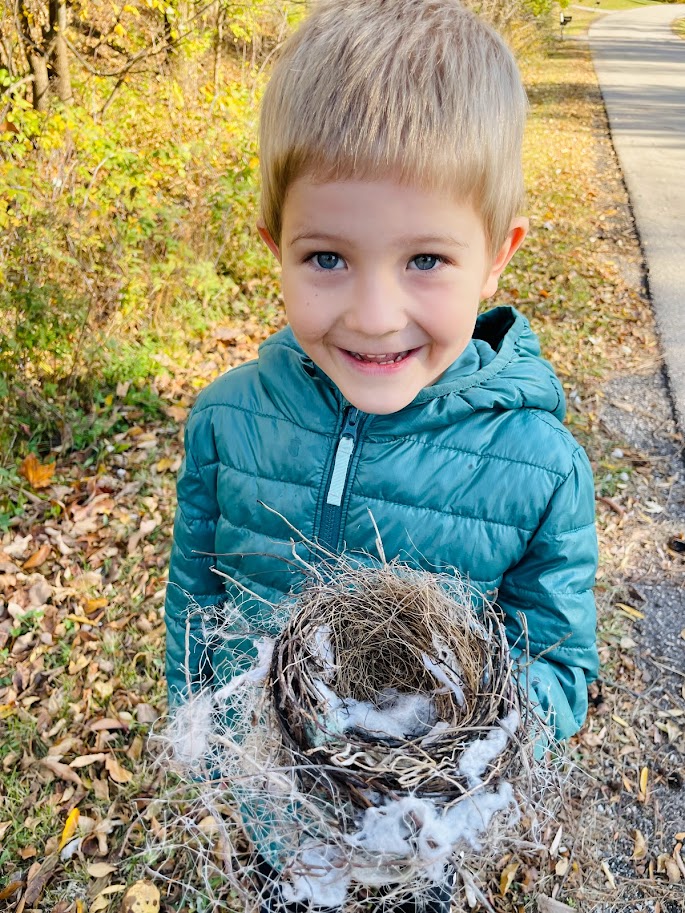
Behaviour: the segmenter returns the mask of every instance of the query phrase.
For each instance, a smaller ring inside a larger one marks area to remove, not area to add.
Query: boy
[[[525,319],[511,308],[496,308],[477,318],[479,303],[494,294],[502,271],[523,241],[521,147],[527,100],[513,58],[499,37],[455,0],[323,0],[285,46],[264,97],[261,125],[262,213],[258,231],[281,264],[284,305],[290,325],[262,345],[258,361],[233,369],[202,392],[188,421],[166,607],[168,684],[172,706],[199,687],[219,684],[234,674],[243,639],[210,651],[202,638],[202,614],[226,598],[236,601],[252,627],[270,628],[270,604],[282,600],[302,579],[292,566],[291,531],[285,521],[330,549],[375,552],[374,516],[387,555],[439,573],[456,570],[469,577],[474,593],[498,599],[515,656],[527,646],[532,660],[521,673],[544,715],[550,718],[560,739],[572,735],[586,718],[587,684],[597,673],[593,584],[596,562],[592,475],[586,456],[560,422],[564,413],[563,392]],[[447,909],[449,902],[437,892],[432,909]]]

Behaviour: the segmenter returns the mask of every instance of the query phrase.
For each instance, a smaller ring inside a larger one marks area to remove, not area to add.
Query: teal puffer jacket
[[[274,623],[268,603],[279,602],[303,581],[293,565],[293,527],[306,538],[335,548],[376,554],[373,514],[388,559],[397,557],[429,571],[467,574],[473,589],[496,601],[504,613],[508,636],[517,653],[522,642],[521,612],[527,620],[530,661],[526,671],[542,712],[551,715],[560,739],[573,734],[586,719],[587,685],[597,674],[593,586],[597,555],[592,472],[584,452],[561,423],[565,409],[562,389],[549,364],[539,357],[539,344],[524,316],[502,306],[480,316],[472,342],[436,385],[423,390],[406,408],[390,415],[368,415],[351,408],[331,381],[305,356],[288,327],[260,346],[259,359],[229,371],[200,394],[187,423],[185,461],[178,478],[178,502],[166,604],[168,688],[172,706],[197,687],[221,684],[233,675],[247,644],[240,634],[208,649],[202,611],[221,606],[223,598],[237,601],[250,626],[269,631]],[[295,547],[304,558],[309,554],[302,542]]]

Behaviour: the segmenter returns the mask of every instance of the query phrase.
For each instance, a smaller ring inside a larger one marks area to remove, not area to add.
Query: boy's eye
[[[324,270],[334,270],[342,268],[345,265],[343,259],[338,255],[332,252],[321,252],[314,254],[311,258],[318,267]]]
[[[434,269],[437,264],[442,262],[442,258],[437,255],[422,254],[415,257],[410,261],[410,265],[413,264],[414,268],[423,271],[429,271]]]

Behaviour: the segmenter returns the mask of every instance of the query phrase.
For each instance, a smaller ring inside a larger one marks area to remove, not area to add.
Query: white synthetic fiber
[[[214,695],[209,692],[193,696],[185,703],[177,708],[172,715],[172,721],[166,733],[173,750],[174,760],[182,766],[191,769],[201,763],[207,752],[212,729],[212,716],[214,708]]]
[[[435,712],[431,696],[423,693],[402,693],[393,688],[385,689],[379,696],[377,705],[371,702],[339,697],[333,690],[320,679],[316,679],[313,684],[325,710],[320,720],[322,728],[325,732],[338,735],[352,729],[362,730],[373,736],[393,738],[399,740],[416,738],[430,731],[435,719]]]
[[[310,902],[319,907],[341,907],[347,898],[351,880],[350,865],[344,854],[337,846],[324,844],[315,840],[309,840],[302,846],[292,863],[288,866],[281,883],[281,890],[283,898],[287,903]]]
[[[471,743],[461,756],[458,768],[459,773],[466,778],[470,788],[482,784],[482,778],[488,767],[505,749],[519,726],[520,719],[518,714],[514,709],[500,723],[500,728],[489,732],[485,739],[479,739]]]
[[[444,669],[442,664],[436,662],[424,653],[422,653],[422,658],[424,666],[435,678],[449,689],[454,694],[459,706],[463,708],[465,704],[465,699],[463,689],[463,683],[459,680],[457,675],[449,667]]]
[[[325,678],[329,680],[331,675],[335,670],[335,653],[331,641],[331,630],[329,625],[323,625],[314,632],[313,641],[314,653],[321,663]]]

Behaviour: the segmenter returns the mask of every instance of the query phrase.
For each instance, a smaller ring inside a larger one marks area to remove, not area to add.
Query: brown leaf
[[[512,862],[503,869],[500,876],[500,892],[501,896],[505,896],[513,884],[519,866],[518,862]]]
[[[106,755],[103,753],[96,753],[94,754],[82,755],[70,762],[69,766],[72,768],[80,768],[88,766],[94,763],[101,762],[106,759]]]
[[[48,543],[44,543],[37,551],[33,553],[23,565],[23,570],[29,570],[37,568],[45,562],[50,556],[52,551],[51,547]]]
[[[24,884],[22,881],[11,881],[0,893],[0,900],[6,900],[19,890]]]
[[[117,867],[105,862],[95,862],[87,865],[86,868],[89,875],[94,878],[98,878],[105,877],[115,871]]]
[[[537,900],[537,904],[539,913],[566,913],[575,909],[561,902],[544,895],[538,895]]]
[[[121,721],[111,718],[102,718],[95,721],[90,725],[90,729],[96,732],[104,730],[111,731],[111,730],[128,729],[128,725]]]
[[[105,767],[110,777],[115,783],[122,784],[129,782],[133,779],[133,774],[120,765],[114,756],[110,755],[105,759]]]
[[[156,886],[150,882],[146,881],[138,881],[126,891],[121,903],[120,913],[158,913],[160,906],[160,893]]]
[[[181,423],[185,421],[188,415],[188,409],[181,406],[168,406],[166,411],[170,418],[179,423]]]
[[[82,782],[77,774],[67,765],[61,763],[48,756],[38,762],[45,767],[62,780],[72,783],[77,786],[82,787]]]
[[[34,873],[33,869],[30,870],[26,891],[22,899],[24,907],[30,907],[35,905],[48,882],[53,876],[58,863],[58,858],[55,854],[47,857]]]
[[[647,844],[644,836],[639,829],[635,829],[634,834],[634,846],[633,853],[631,858],[635,860],[640,860],[645,858],[647,854]]]
[[[19,468],[19,472],[29,483],[36,490],[47,487],[51,484],[52,478],[55,472],[56,465],[54,462],[46,464],[41,464],[35,455],[31,452],[22,462]]]

